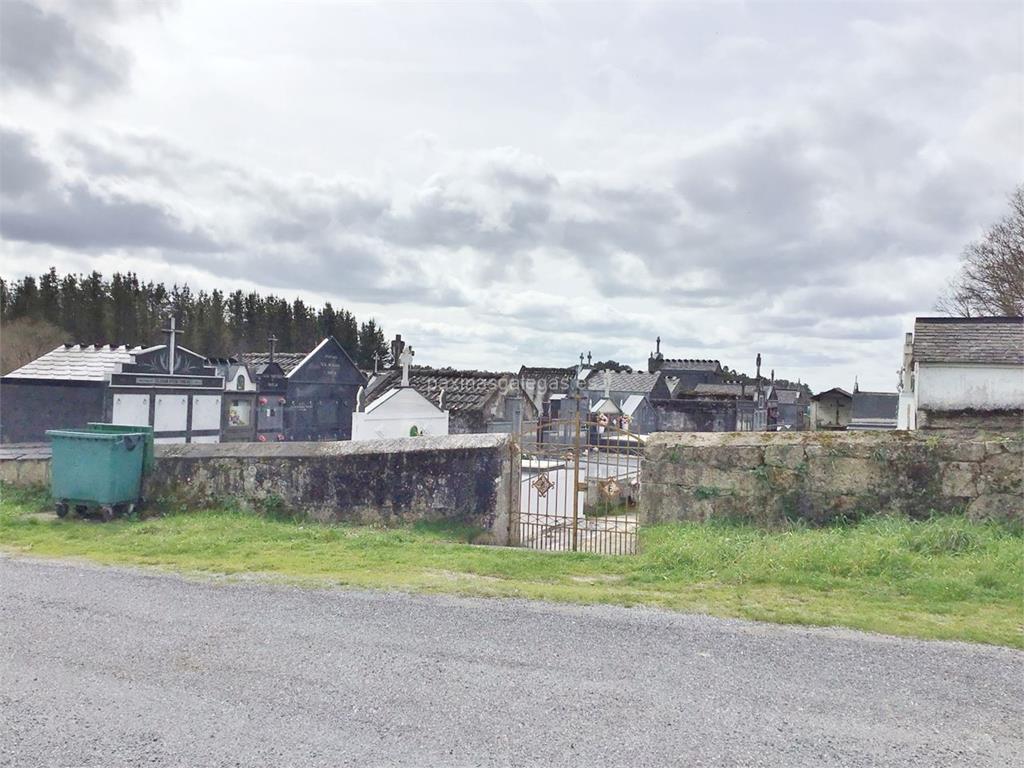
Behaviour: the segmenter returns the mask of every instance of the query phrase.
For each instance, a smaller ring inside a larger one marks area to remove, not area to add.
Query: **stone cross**
[[[373,358],[374,362],[374,370],[373,368],[375,374],[379,373],[380,356],[379,353],[375,353]]]
[[[168,335],[168,373],[174,373],[176,362],[176,348],[177,344],[176,339],[177,335],[183,333],[183,330],[176,327],[176,320],[173,314],[169,317],[169,327],[162,330],[162,332]]]
[[[415,353],[410,345],[400,354],[399,361],[402,366],[402,381],[401,386],[406,387],[410,386],[410,368]]]
[[[276,346],[278,339],[275,335],[271,334],[268,338],[269,354],[269,362],[274,362],[274,357]]]

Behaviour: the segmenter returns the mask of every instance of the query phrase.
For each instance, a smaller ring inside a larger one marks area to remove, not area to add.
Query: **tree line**
[[[251,292],[194,291],[189,287],[142,280],[134,273],[114,273],[108,281],[96,270],[89,274],[59,274],[52,266],[45,274],[8,281],[0,279],[0,322],[3,326],[2,367],[4,374],[63,343],[149,345],[161,343],[167,338],[161,332],[172,315],[183,332],[178,343],[201,354],[214,357],[268,349],[268,337],[277,337],[276,351],[309,352],[326,336],[335,336],[360,367],[373,368],[375,354],[383,358],[387,351],[383,330],[373,318],[360,322],[349,310],[334,308],[330,301],[317,308],[297,298],[290,301],[282,297]]]

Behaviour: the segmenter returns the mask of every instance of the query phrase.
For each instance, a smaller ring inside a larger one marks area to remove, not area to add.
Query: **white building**
[[[402,349],[398,360],[402,366],[401,386],[394,387],[364,407],[365,390],[360,389],[357,398],[357,411],[353,413],[352,440],[384,439],[428,435],[432,436],[449,434],[449,412],[430,400],[410,385],[410,368],[414,354],[412,347]],[[439,395],[439,400],[443,400],[443,390]]]
[[[906,334],[897,425],[902,429],[935,428],[958,428],[1021,429],[1024,425],[1024,319],[1017,317],[988,317],[974,318],[925,317],[916,319],[913,334]]]
[[[441,409],[413,388],[408,386],[394,388],[370,404],[364,411],[353,413],[352,440],[383,439],[427,435],[433,436],[449,434],[449,412]]]

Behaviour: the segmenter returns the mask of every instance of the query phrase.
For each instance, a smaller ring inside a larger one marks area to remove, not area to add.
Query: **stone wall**
[[[923,517],[935,512],[964,512],[973,519],[1002,518],[1024,519],[1024,433],[936,432],[879,432],[733,433],[660,433],[650,436],[642,476],[640,518],[642,523],[719,518],[743,519],[768,524],[794,518],[818,523],[885,513]]]
[[[953,411],[917,410],[917,429],[942,430],[975,430],[1021,432],[1024,428],[1024,410],[1002,410],[986,411],[971,409],[963,409]]]
[[[445,436],[350,442],[158,445],[154,475],[147,481],[146,496],[155,503],[182,504],[196,509],[232,500],[254,508],[298,513],[317,520],[389,525],[426,520],[452,520],[479,527],[489,533],[482,541],[506,544],[510,505],[518,503],[519,456],[508,434]]]
[[[7,485],[24,488],[43,487],[48,487],[50,482],[50,453],[49,446],[19,445],[0,448],[0,482]]]

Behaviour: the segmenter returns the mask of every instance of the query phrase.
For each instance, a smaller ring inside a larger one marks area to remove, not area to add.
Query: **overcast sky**
[[[915,314],[929,314],[964,245],[1006,210],[1006,196],[1024,177],[1024,12],[1020,3],[707,3],[625,4],[469,3],[365,5],[318,2],[137,2],[0,0],[3,109],[0,113],[0,242],[5,277],[57,270],[136,270],[141,276],[203,288],[253,288],[343,306],[412,342],[418,363],[501,369],[528,364],[572,365],[582,350],[642,367],[659,333],[669,357],[710,357],[751,372],[758,351],[768,367],[820,389],[837,386],[895,390],[903,334]]]

